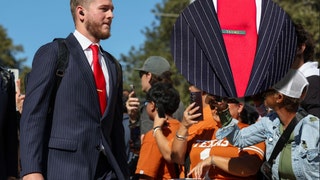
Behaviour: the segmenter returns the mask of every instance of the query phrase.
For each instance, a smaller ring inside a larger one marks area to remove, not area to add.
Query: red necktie
[[[105,110],[107,105],[106,90],[106,82],[103,73],[102,69],[99,62],[98,47],[97,45],[90,45],[93,55],[93,68],[95,81],[98,95],[99,99],[100,107],[101,114],[103,114]]]
[[[255,0],[218,0],[217,7],[218,18],[223,35],[224,40],[233,76],[238,97],[243,97],[245,93],[249,80],[255,56],[256,50],[257,39],[256,16],[256,9]]]

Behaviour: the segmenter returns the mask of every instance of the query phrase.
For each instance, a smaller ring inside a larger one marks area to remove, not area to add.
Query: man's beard
[[[101,24],[96,23],[91,21],[87,21],[86,25],[85,25],[88,32],[90,32],[91,35],[98,39],[99,39],[103,40],[108,38],[111,36],[110,29],[111,31],[111,26],[108,32],[103,32],[100,30]]]

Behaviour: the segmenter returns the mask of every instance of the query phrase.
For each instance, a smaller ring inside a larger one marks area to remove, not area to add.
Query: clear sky
[[[5,0],[1,2],[0,19],[0,23],[7,31],[8,37],[12,39],[15,45],[22,45],[24,48],[24,53],[20,53],[15,57],[26,57],[28,61],[23,64],[31,67],[33,57],[37,49],[42,45],[52,40],[57,37],[65,37],[74,31],[74,27],[69,6],[69,0],[53,0],[49,1],[45,0]],[[112,0],[115,6],[114,15],[115,17],[112,24],[111,34],[110,38],[101,42],[102,47],[119,59],[120,54],[127,54],[132,46],[138,47],[144,42],[145,38],[141,31],[150,26],[157,19],[151,11],[157,3],[162,3],[162,0]]]

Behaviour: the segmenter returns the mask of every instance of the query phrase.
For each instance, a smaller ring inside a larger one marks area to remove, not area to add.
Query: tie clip
[[[222,29],[222,33],[225,34],[230,34],[245,35],[246,33],[246,31],[242,30],[230,30]]]
[[[96,90],[99,92],[103,92],[103,90],[99,89]]]

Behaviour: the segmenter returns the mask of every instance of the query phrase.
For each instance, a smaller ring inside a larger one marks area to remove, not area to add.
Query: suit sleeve
[[[58,53],[57,48],[57,43],[53,43],[42,46],[36,53],[33,60],[32,69],[28,77],[28,82],[26,88],[26,96],[24,104],[24,109],[21,116],[20,127],[21,130],[20,134],[21,166],[22,169],[21,176],[31,173],[38,172],[43,172],[43,166],[46,162],[45,155],[46,148],[48,141],[50,122],[47,118],[49,105],[55,77],[55,65]]]

